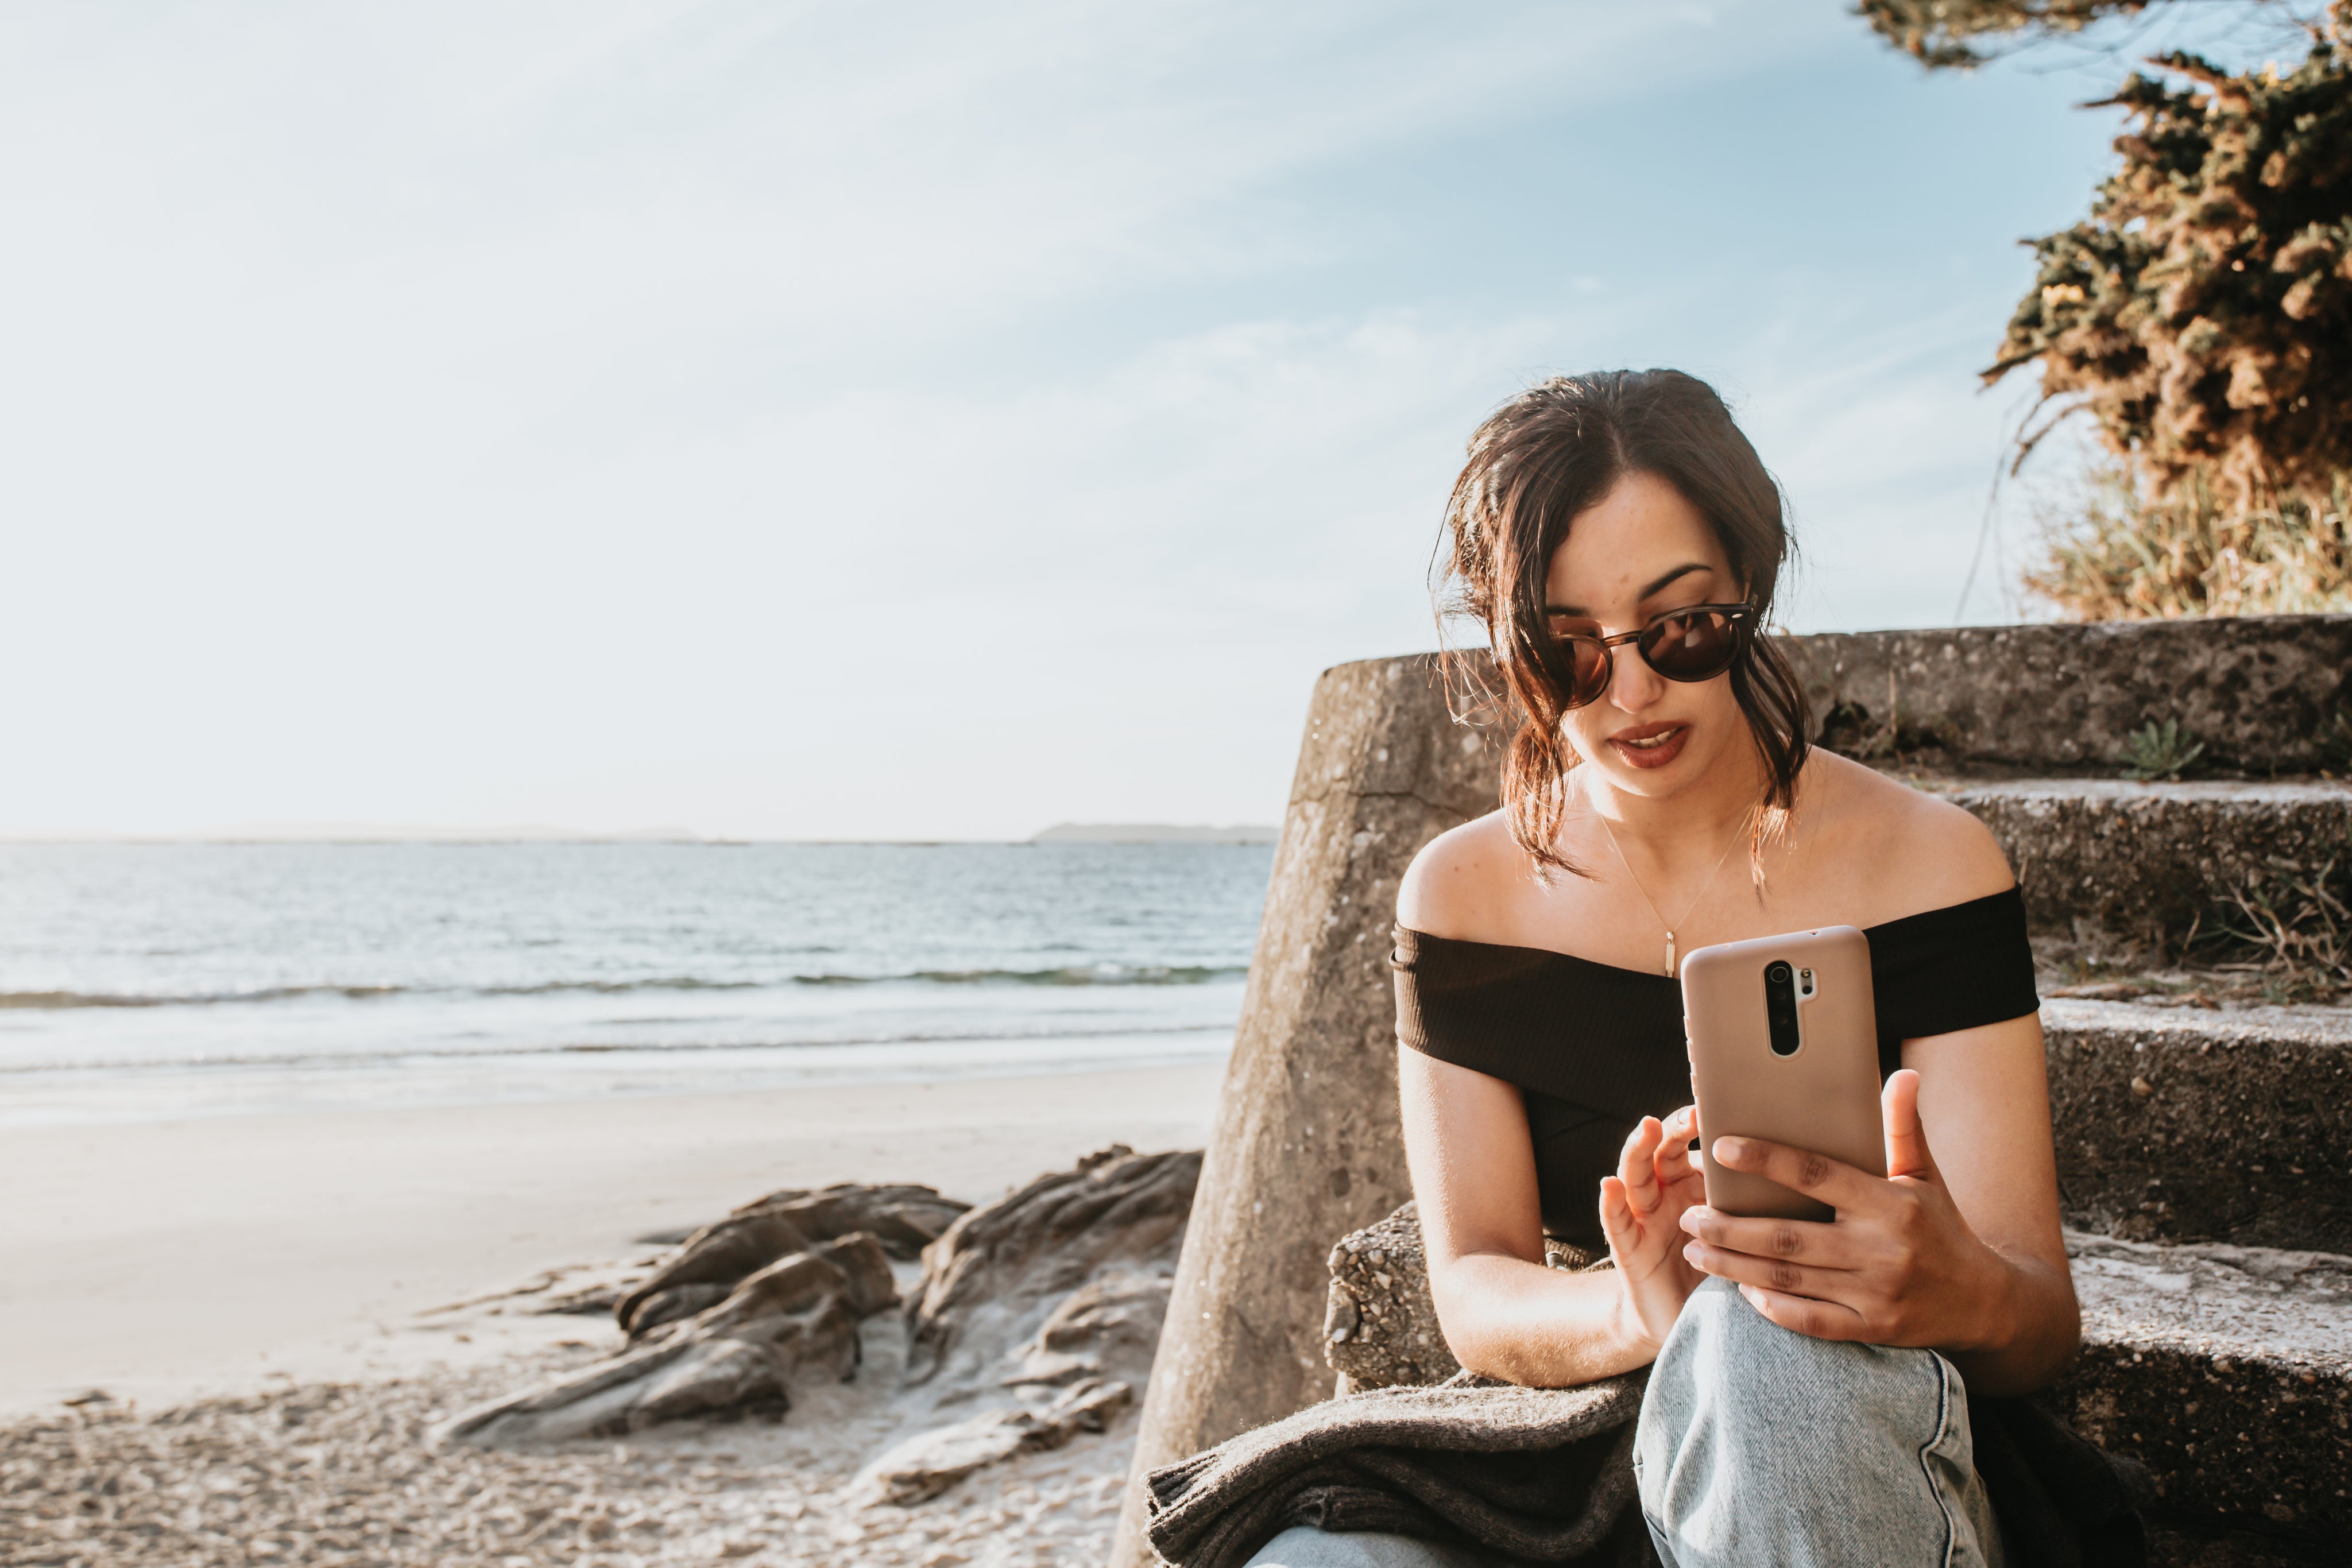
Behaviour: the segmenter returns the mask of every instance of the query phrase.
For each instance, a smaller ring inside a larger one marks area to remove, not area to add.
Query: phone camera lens
[[[1776,986],[1788,984],[1791,977],[1791,968],[1786,962],[1775,962],[1768,967],[1766,974],[1768,981]]]

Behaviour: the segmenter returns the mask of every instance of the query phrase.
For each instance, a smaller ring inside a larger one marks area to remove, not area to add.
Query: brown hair
[[[1679,371],[1598,371],[1547,381],[1501,406],[1473,433],[1466,463],[1452,491],[1440,545],[1441,612],[1474,616],[1487,629],[1498,673],[1520,720],[1503,766],[1502,794],[1512,837],[1539,865],[1585,874],[1554,847],[1565,809],[1565,779],[1579,760],[1559,729],[1572,685],[1569,653],[1552,637],[1543,605],[1549,562],[1578,514],[1599,503],[1624,476],[1644,473],[1671,484],[1710,524],[1756,614],[1757,632],[1729,671],[1732,690],[1767,768],[1768,783],[1751,822],[1751,859],[1784,821],[1807,751],[1810,716],[1801,684],[1782,651],[1763,634],[1782,567],[1792,550],[1780,490],[1712,387]]]

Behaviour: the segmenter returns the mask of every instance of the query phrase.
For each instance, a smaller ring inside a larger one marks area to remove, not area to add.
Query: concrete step
[[[2352,1256],[2211,1244],[2160,1245],[2070,1232],[2068,1245],[2084,1314],[2083,1354],[2056,1390],[2063,1410],[2084,1436],[2146,1464],[2159,1490],[2156,1517],[2187,1542],[2226,1546],[2232,1532],[2244,1535],[2237,1554],[2189,1559],[2224,1563],[2258,1562],[2257,1549],[2291,1560],[2295,1548],[2341,1548],[2352,1531]]]
[[[2352,1009],[2297,1008],[2200,1009],[2053,998],[2043,1007],[2054,1136],[2062,1194],[2070,1222],[2083,1229],[2142,1240],[2202,1240],[2352,1253]]]
[[[1796,636],[1781,643],[1802,679],[1818,721],[1865,744],[1893,730],[1906,748],[1927,744],[1953,758],[2066,771],[2110,768],[2133,730],[2170,720],[2208,747],[2207,764],[2254,773],[2308,772],[2342,761],[2331,746],[2334,715],[2352,705],[2352,616],[2327,615],[2019,625]]]
[[[2209,1243],[2158,1244],[2073,1231],[2066,1238],[2084,1320],[2083,1352],[2053,1393],[2067,1419],[2088,1438],[2147,1465],[2158,1494],[2152,1513],[2156,1563],[2260,1568],[2275,1563],[2343,1560],[2340,1550],[2352,1532],[2352,1256]],[[1327,1362],[1340,1374],[1339,1389],[1435,1383],[1455,1371],[1429,1295],[1417,1216],[1410,1206],[1339,1240],[1329,1255],[1330,1289],[1323,1333]]]
[[[2352,784],[2338,780],[2137,782],[2116,779],[2052,779],[1988,782],[1906,776],[1906,781],[1946,796],[1983,820],[2003,845],[2023,891],[2036,934],[2081,935],[2086,927],[2149,945],[2178,939],[2200,922],[2210,931],[2231,894],[2243,891],[2294,903],[2294,883],[2319,876],[2333,862],[2326,883],[2339,901],[2352,894]]]

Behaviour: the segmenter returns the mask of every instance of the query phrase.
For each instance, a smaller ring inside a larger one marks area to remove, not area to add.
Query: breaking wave
[[[61,990],[0,991],[0,1009],[48,1010],[224,1006],[325,998],[368,1001],[408,996],[530,997],[564,994],[622,995],[645,992],[750,991],[774,986],[861,987],[883,985],[1181,986],[1227,982],[1245,977],[1246,967],[1100,964],[1092,966],[1033,969],[920,970],[875,975],[829,973],[789,974],[772,980],[719,980],[692,977],[663,977],[627,980],[557,980],[511,986],[443,987],[320,984],[177,994],[94,993]]]

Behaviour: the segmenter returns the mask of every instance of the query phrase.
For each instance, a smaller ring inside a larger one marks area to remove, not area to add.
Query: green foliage
[[[2026,574],[2023,586],[2074,620],[2091,621],[2198,615],[2317,613],[2352,611],[2352,476],[2336,475],[2325,504],[2291,499],[2240,510],[2225,507],[2203,474],[2194,474],[2165,498],[2151,499],[2119,462],[2096,474],[2090,503],[2079,513],[2049,527],[2045,562]]]
[[[2042,398],[2090,412],[2106,445],[2127,462],[2157,501],[2200,482],[2219,491],[2228,509],[2244,512],[2287,497],[2324,506],[2338,476],[2352,469],[2352,0],[2334,0],[2309,57],[2293,69],[2235,74],[2180,52],[2152,61],[2161,77],[2134,74],[2105,105],[2125,108],[2134,125],[2114,143],[2123,164],[2098,190],[2087,220],[2033,242],[2039,275],[2014,314],[1987,382],[2031,364],[2041,369]]]
[[[2092,22],[2108,16],[2138,14],[2151,0],[1859,0],[1856,10],[1876,32],[1930,68],[1970,68],[1989,58],[1982,47],[1988,40],[2030,33],[2077,33]]]
[[[2153,722],[2127,736],[2123,761],[2126,763],[2126,777],[2134,780],[2176,779],[2201,756],[2205,749],[2203,743],[2189,743],[2174,719],[2168,719],[2160,727]]]

